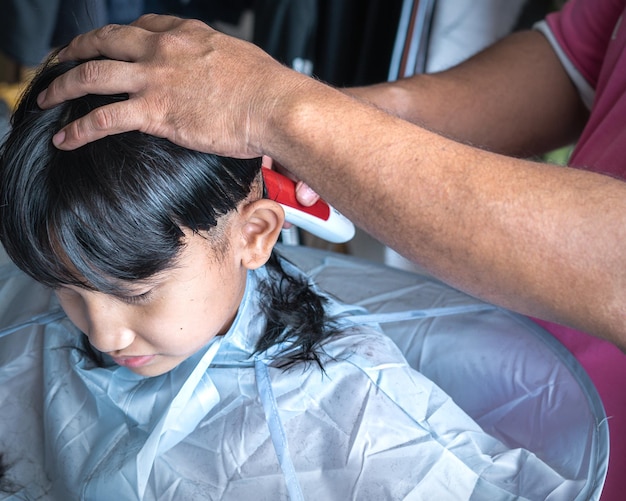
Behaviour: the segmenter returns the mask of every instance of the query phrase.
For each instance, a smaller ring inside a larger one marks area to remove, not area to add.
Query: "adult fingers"
[[[128,61],[137,59],[143,55],[146,38],[150,36],[151,32],[137,26],[110,24],[77,36],[64,48],[59,52],[58,57],[60,61],[73,60],[85,60],[103,56],[108,58]]]
[[[277,162],[274,162],[269,156],[263,156],[263,165],[276,170],[290,179],[296,182],[295,192],[297,201],[304,206],[313,206],[320,198],[320,196],[304,182],[298,179],[287,169]]]
[[[38,105],[42,108],[50,108],[62,102],[92,93],[102,94],[133,93],[138,92],[143,86],[143,79],[140,72],[134,71],[129,63],[112,60],[91,60],[77,66],[54,80],[45,91],[38,96]]]
[[[113,59],[132,61],[140,58],[145,54],[146,40],[151,34],[169,31],[178,28],[185,20],[172,16],[147,14],[129,25],[120,25],[110,24],[77,36],[63,49],[58,53],[59,60],[84,60],[102,56]]]
[[[269,169],[273,169],[273,167],[274,163],[272,158],[266,155],[262,155],[262,167],[268,168]]]
[[[183,19],[176,17],[167,15],[147,14],[142,16],[132,23],[131,26],[138,27],[151,32],[164,32],[178,27],[181,23]]]
[[[301,205],[307,206],[311,206],[315,204],[320,198],[318,194],[305,183],[300,180],[296,185],[296,198]]]
[[[139,100],[121,102],[98,108],[68,125],[54,135],[53,142],[59,149],[70,150],[80,147],[87,143],[104,137],[113,134],[140,129],[144,121],[142,117],[143,112]],[[158,131],[154,130],[153,134],[158,136]]]

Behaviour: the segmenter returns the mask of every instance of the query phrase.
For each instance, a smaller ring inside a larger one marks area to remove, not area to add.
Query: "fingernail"
[[[317,201],[319,195],[306,184],[301,184],[297,189],[297,196],[301,203],[306,204],[312,204]]]
[[[66,136],[65,131],[60,131],[54,135],[52,139],[53,144],[58,147],[59,146],[64,142]]]

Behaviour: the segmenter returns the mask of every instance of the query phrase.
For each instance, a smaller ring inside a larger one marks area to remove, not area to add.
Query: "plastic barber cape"
[[[85,350],[85,341],[59,309],[50,293],[7,263],[0,270],[0,450],[10,467],[1,499],[168,500],[224,499],[425,500],[557,500],[592,499],[598,497],[606,470],[607,428],[597,394],[572,357],[542,330],[524,319],[471,298],[426,277],[315,250],[282,248],[282,252],[309,272],[321,288],[370,310],[330,300],[329,310],[342,316],[346,332],[324,345],[324,373],[313,363],[285,370],[273,367],[272,352],[254,354],[254,346],[263,329],[256,284],[266,276],[264,270],[250,273],[242,306],[229,332],[164,376],[144,378],[116,365],[99,366]],[[381,334],[377,322],[393,339]],[[411,361],[411,368],[398,346]]]

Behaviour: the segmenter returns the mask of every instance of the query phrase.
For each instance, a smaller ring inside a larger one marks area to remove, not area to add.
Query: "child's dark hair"
[[[233,210],[256,189],[261,193],[260,160],[226,158],[187,149],[160,138],[137,132],[129,132],[104,138],[72,151],[62,151],[53,146],[51,136],[63,126],[95,108],[128,97],[90,95],[78,98],[48,110],[41,110],[36,103],[37,96],[55,78],[77,64],[73,62],[56,63],[50,58],[31,83],[12,118],[12,129],[2,148],[0,167],[0,237],[10,258],[34,279],[48,286],[74,285],[109,293],[125,293],[121,284],[148,278],[172,266],[183,245],[183,227],[196,232],[205,231],[218,252],[229,243],[220,235],[218,220]],[[274,255],[268,264],[270,275],[279,277],[280,286],[263,286],[270,295],[266,304],[268,319],[267,329],[257,348],[263,350],[285,339],[292,340],[292,347],[280,357],[280,365],[288,366],[298,361],[320,361],[317,352],[320,344],[335,331],[324,310],[324,299],[312,291],[310,285],[287,275]]]
[[[18,485],[12,481],[9,477],[8,472],[12,465],[11,465],[6,462],[4,454],[0,453],[0,493],[16,494],[20,489]]]

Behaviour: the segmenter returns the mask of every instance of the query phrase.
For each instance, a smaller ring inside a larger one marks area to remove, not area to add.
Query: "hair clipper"
[[[321,199],[308,208],[297,201],[295,191],[296,183],[290,179],[273,170],[263,167],[262,170],[266,188],[267,198],[277,202],[284,208],[286,221],[299,227],[318,237],[333,243],[343,243],[352,239],[355,234],[355,228],[352,222],[331,206]]]

